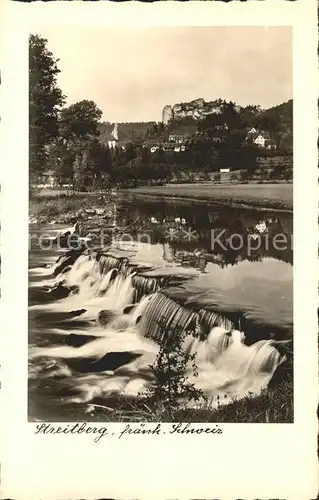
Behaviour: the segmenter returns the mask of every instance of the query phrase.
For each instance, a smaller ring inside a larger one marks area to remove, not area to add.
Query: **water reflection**
[[[59,250],[54,246],[51,253],[39,246],[39,237],[32,240],[30,256],[29,319],[30,362],[29,369],[29,389],[35,404],[30,414],[37,419],[62,419],[63,409],[83,408],[88,403],[115,406],[118,395],[123,394],[128,398],[142,393],[151,381],[150,368],[158,352],[159,320],[163,319],[168,329],[191,327],[199,330],[199,339],[189,340],[185,348],[191,353],[197,353],[198,378],[196,382],[209,398],[216,398],[219,394],[242,397],[249,391],[257,395],[266,387],[283,359],[273,342],[292,339],[292,247],[277,250],[269,241],[279,233],[290,238],[292,231],[292,216],[286,215],[191,205],[124,201],[118,204],[110,214],[92,210],[70,222],[83,239],[91,240],[91,250],[82,252]],[[33,227],[40,234],[48,230],[54,240],[68,228],[53,224],[49,227]],[[95,246],[102,229],[106,235],[105,246],[98,250]],[[134,244],[125,245],[121,238],[125,233]],[[212,235],[218,237],[218,245],[212,246]],[[147,236],[146,243],[139,245],[141,235]]]
[[[178,300],[185,300],[189,295],[204,293],[201,297],[201,301],[205,301],[206,306],[222,312],[239,311],[251,319],[254,329],[257,322],[264,328],[292,332],[292,271],[293,255],[291,242],[293,225],[291,214],[246,210],[224,207],[213,208],[194,204],[148,202],[137,200],[119,200],[111,213],[88,215],[78,220],[82,237],[98,235],[103,230],[106,237],[102,246],[99,238],[92,238],[89,248],[121,258],[127,258],[134,266],[145,265],[144,276],[160,279],[165,276],[187,279],[187,283],[178,289]],[[31,268],[33,261],[37,267],[48,254],[33,247],[30,257]],[[278,235],[284,236],[288,239],[286,247],[276,248],[272,240]],[[213,246],[212,241],[215,234],[218,238],[218,243]],[[60,230],[56,225],[50,225],[51,230]],[[174,286],[166,281],[161,286]],[[125,242],[125,235],[132,239]]]
[[[173,263],[181,266],[182,267],[192,267],[201,272],[205,273],[206,268],[207,264],[207,258],[203,249],[196,248],[194,251],[178,249],[173,247],[170,243],[163,243],[163,260],[169,263]]]
[[[146,201],[132,204],[128,203],[120,205],[118,209],[122,226],[129,227],[132,235],[136,238],[142,234],[148,234],[152,244],[163,244],[163,259],[169,263],[174,263],[183,267],[192,267],[204,273],[208,262],[216,264],[222,268],[235,265],[242,261],[259,262],[268,257],[293,265],[292,236],[292,217],[288,214],[262,213],[228,208],[216,209],[193,205],[193,207],[161,203],[149,205]]]

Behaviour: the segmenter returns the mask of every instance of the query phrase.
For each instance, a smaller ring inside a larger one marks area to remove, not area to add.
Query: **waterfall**
[[[118,274],[106,292],[105,297],[111,299],[114,309],[121,310],[126,306],[132,303],[133,300],[134,290],[132,283],[132,277],[131,275],[124,277],[120,274]]]
[[[198,363],[205,362],[213,363],[216,359],[234,343],[244,343],[245,337],[243,333],[235,330],[229,331],[222,326],[214,326],[210,331],[206,339],[193,338],[191,337],[185,340],[185,349],[188,354],[196,354],[196,360]]]
[[[115,268],[119,268],[121,263],[121,259],[115,257],[110,255],[98,254],[97,253],[96,260],[97,260],[99,264],[99,268],[100,272],[102,275],[107,274],[110,270]]]
[[[271,340],[261,340],[248,347],[244,346],[246,355],[241,358],[239,356],[235,356],[236,350],[237,352],[236,346],[233,346],[233,355],[231,355],[232,370],[236,373],[242,375],[246,375],[250,374],[252,376],[262,373],[272,375],[276,368],[285,359],[273,345]],[[229,350],[230,354],[231,350]]]
[[[196,354],[195,361],[199,376],[194,378],[192,368],[187,371],[187,377],[211,399],[220,394],[230,396],[222,402],[230,402],[232,397],[244,397],[249,391],[258,394],[267,385],[276,369],[285,359],[274,346],[272,340],[262,340],[246,346],[244,332],[235,329],[234,323],[222,315],[198,305],[197,311],[181,305],[164,293],[163,288],[173,282],[175,276],[145,276],[145,266],[132,265],[127,259],[106,254],[81,254],[65,271],[56,276],[57,283],[61,281],[70,287],[77,286],[78,293],[44,307],[56,312],[85,309],[84,317],[90,322],[82,328],[70,327],[67,321],[59,331],[59,336],[88,334],[93,339],[75,347],[66,343],[33,348],[30,356],[33,364],[36,358],[52,360],[59,376],[67,378],[71,387],[80,393],[72,402],[83,402],[114,395],[136,396],[153,382],[151,368],[159,348],[158,343],[165,341],[178,330],[191,332],[185,338],[183,346],[187,354]],[[47,377],[54,372],[42,371],[39,367],[39,376]],[[101,312],[105,319],[104,323],[95,321]],[[87,374],[78,375],[81,370]]]
[[[209,331],[215,326],[221,326],[227,330],[228,331],[232,330],[234,327],[233,323],[225,317],[213,311],[206,310],[204,309],[200,309],[199,312],[200,319],[203,326],[204,330]]]
[[[151,295],[145,295],[140,301],[137,305],[133,306],[133,308],[131,316],[132,321],[130,322],[134,325],[136,324],[139,318],[141,318],[147,306],[154,295],[150,294]]]
[[[102,275],[97,286],[97,288],[95,292],[96,296],[103,296],[111,284],[116,278],[118,274],[118,272],[116,268],[110,270],[104,275]]]
[[[90,282],[96,277],[96,261],[89,256],[91,255],[81,255],[76,261],[68,272],[64,274],[66,281],[67,285],[72,286],[78,286],[79,288],[83,287],[84,283],[88,284]]]
[[[165,323],[165,329],[170,332],[179,327],[184,331],[191,321],[196,319],[196,313],[181,306],[174,301],[158,291],[152,298],[147,305],[142,316],[139,326],[142,335],[146,336],[158,341],[162,340],[165,333],[163,327],[160,323],[161,322]]]
[[[132,282],[135,289],[134,302],[139,302],[142,297],[150,294],[158,290],[164,283],[164,278],[148,277],[136,274],[133,279]]]

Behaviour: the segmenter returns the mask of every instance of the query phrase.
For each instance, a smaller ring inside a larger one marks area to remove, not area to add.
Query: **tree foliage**
[[[162,332],[159,350],[154,364],[150,367],[153,373],[154,379],[154,384],[146,393],[147,400],[158,405],[162,406],[171,414],[179,407],[182,401],[188,403],[192,402],[205,401],[206,397],[201,390],[196,388],[194,384],[188,379],[187,372],[191,367],[193,376],[196,378],[198,375],[196,364],[196,354],[191,354],[186,352],[184,346],[184,341],[188,335],[197,336],[196,329],[176,327],[175,328],[167,327],[164,321],[159,321]]]
[[[29,41],[29,131],[30,153],[30,172],[31,176],[41,173],[45,170],[48,156],[48,147],[58,135],[58,114],[64,102],[64,97],[57,83],[57,76],[60,71],[57,64],[59,62],[47,48],[47,40],[38,35],[31,35]]]
[[[67,143],[63,139],[59,137],[55,141],[50,148],[49,155],[48,165],[55,175],[60,185],[61,184],[72,184],[73,180],[73,167],[75,159],[76,153],[72,148],[68,147]]]
[[[278,148],[276,152],[262,150],[262,155],[269,156],[273,154],[292,155],[292,101],[266,110],[254,105],[239,107],[233,102],[220,99],[214,102],[219,107],[219,112],[209,114],[199,121],[190,116],[173,119],[167,124],[152,122],[119,124],[120,144],[111,150],[108,146],[108,135],[111,131],[111,124],[107,122],[101,123],[102,112],[92,100],[86,99],[64,107],[64,97],[56,82],[59,72],[58,61],[47,48],[47,40],[37,35],[31,35],[30,43],[30,175],[38,176],[49,168],[53,171],[58,184],[72,184],[76,189],[85,190],[117,184],[125,186],[158,183],[173,180],[184,182],[206,178],[224,168],[246,171],[247,175],[240,178],[249,179],[255,174],[257,167],[257,158],[261,151],[257,146],[247,142],[247,129],[254,127],[259,130],[264,129],[274,136]],[[173,146],[167,144],[170,134],[185,135],[184,149],[177,152]],[[151,154],[150,147],[155,143],[160,149]],[[183,103],[185,110],[189,103]],[[273,175],[280,175],[276,170]]]
[[[63,109],[61,113],[59,132],[61,136],[68,140],[77,141],[99,136],[99,122],[103,113],[92,100],[83,100]]]
[[[110,165],[110,158],[108,149],[101,144],[99,140],[99,121],[102,115],[102,112],[93,101],[84,100],[64,108],[61,112],[58,124],[58,132],[59,136],[50,150],[50,166],[54,171],[56,177],[60,183],[68,183],[73,184],[76,189],[84,190],[100,181],[107,169]]]

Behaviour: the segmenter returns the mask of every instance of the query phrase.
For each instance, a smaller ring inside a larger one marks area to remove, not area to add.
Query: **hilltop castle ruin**
[[[173,119],[179,119],[187,117],[191,117],[197,120],[205,118],[205,116],[212,114],[221,114],[223,107],[223,101],[220,99],[213,101],[205,102],[204,98],[199,98],[186,103],[174,104],[173,106],[169,105],[164,106],[162,113],[162,122],[166,124]]]

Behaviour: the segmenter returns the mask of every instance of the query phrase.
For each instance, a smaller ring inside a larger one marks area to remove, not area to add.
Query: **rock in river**
[[[116,318],[116,314],[112,311],[106,310],[101,310],[98,315],[97,320],[97,322],[100,326],[105,327],[113,320]]]

